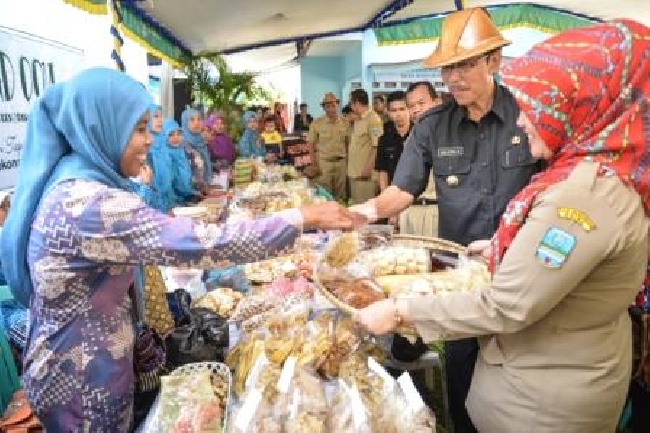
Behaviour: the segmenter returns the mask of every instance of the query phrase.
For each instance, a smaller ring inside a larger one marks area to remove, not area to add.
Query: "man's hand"
[[[303,223],[306,228],[314,228],[324,230],[351,230],[364,224],[365,220],[362,215],[352,212],[335,202],[327,202],[325,203],[301,206],[300,210],[303,216]]]

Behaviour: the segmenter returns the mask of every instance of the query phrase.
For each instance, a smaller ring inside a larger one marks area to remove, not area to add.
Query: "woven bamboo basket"
[[[395,234],[392,238],[392,245],[419,247],[434,251],[441,251],[456,254],[460,254],[465,252],[466,248],[461,245],[443,239],[410,235],[405,235]],[[358,310],[340,301],[335,295],[330,292],[320,280],[318,270],[313,275],[314,284],[328,301],[338,309],[347,314],[354,316]],[[395,332],[406,335],[418,335],[414,327],[408,326],[404,326],[397,329]],[[370,284],[374,284],[377,290],[382,290],[372,279]]]

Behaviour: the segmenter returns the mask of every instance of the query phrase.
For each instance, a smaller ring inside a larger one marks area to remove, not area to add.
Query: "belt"
[[[335,157],[323,158],[324,161],[329,162],[335,162],[340,161],[345,159],[345,157],[344,157],[338,156],[340,157]]]
[[[438,201],[435,199],[429,199],[421,197],[414,199],[413,205],[429,206],[438,204]]]

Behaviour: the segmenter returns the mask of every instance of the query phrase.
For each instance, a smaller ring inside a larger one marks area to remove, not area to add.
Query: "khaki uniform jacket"
[[[507,252],[490,287],[478,293],[458,293],[409,301],[409,315],[425,341],[479,336],[480,351],[466,404],[473,422],[481,433],[535,432],[580,433],[612,433],[622,411],[631,375],[631,326],[626,309],[640,288],[645,275],[648,256],[648,223],[639,195],[615,177],[596,177],[597,163],[578,164],[568,179],[551,187],[537,197],[524,225]],[[559,267],[549,267],[536,257],[549,229],[556,229],[575,238],[574,246]],[[577,210],[583,218],[560,216],[561,209]]]
[[[307,140],[315,146],[320,161],[327,161],[333,158],[345,158],[347,155],[346,143],[348,139],[349,129],[349,122],[340,115],[336,121],[332,122],[325,115],[316,119],[310,126]]]
[[[348,176],[353,179],[362,175],[363,170],[371,156],[373,151],[377,150],[379,139],[383,134],[383,122],[377,113],[372,110],[368,110],[359,120],[355,121],[350,139],[350,143],[348,157]]]

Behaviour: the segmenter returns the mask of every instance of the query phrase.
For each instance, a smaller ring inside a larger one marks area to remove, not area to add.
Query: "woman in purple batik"
[[[117,71],[99,68],[84,71],[69,81],[50,87],[35,105],[30,115],[16,193],[3,231],[1,257],[6,276],[16,299],[31,308],[30,332],[24,357],[24,386],[33,409],[48,432],[101,432],[128,431],[133,401],[133,328],[128,288],[133,278],[133,265],[183,266],[207,269],[258,260],[290,252],[303,227],[329,228],[332,224],[353,226],[352,214],[334,204],[317,205],[286,211],[265,219],[221,225],[196,223],[189,219],[170,217],[147,206],[134,192],[134,185],[128,178],[137,176],[145,160],[152,139],[147,127],[150,99],[139,83]]]
[[[226,131],[226,121],[222,114],[212,114],[204,122],[204,128],[208,128],[212,133],[210,139],[206,140],[212,161],[219,166],[228,166],[232,165],[236,158],[235,146],[231,138]]]

